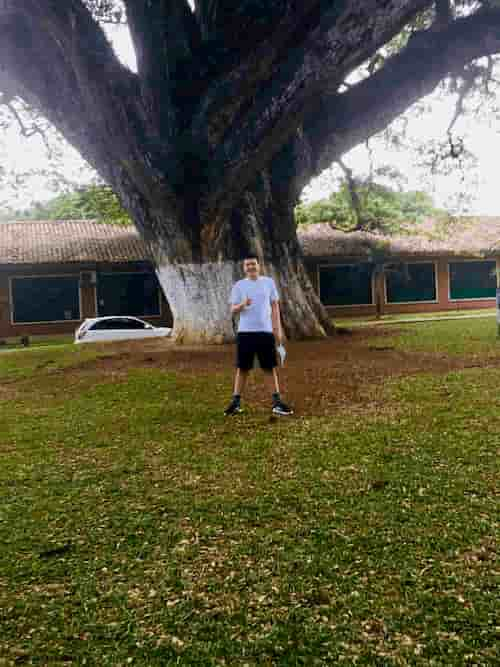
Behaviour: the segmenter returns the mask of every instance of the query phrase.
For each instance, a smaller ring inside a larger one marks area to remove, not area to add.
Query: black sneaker
[[[293,414],[293,410],[287,405],[280,400],[276,402],[273,406],[272,411],[274,414],[286,416],[284,415],[291,415]]]
[[[227,408],[225,409],[224,414],[225,416],[229,416],[244,412],[243,411],[242,407],[241,409],[240,401],[233,398],[231,402]]]

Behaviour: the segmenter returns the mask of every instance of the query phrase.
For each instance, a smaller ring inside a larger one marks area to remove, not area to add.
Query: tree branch
[[[52,151],[45,132],[42,127],[41,127],[35,123],[30,126],[32,127],[27,127],[19,113],[12,102],[13,101],[4,101],[0,98],[0,104],[4,104],[16,121],[22,136],[29,138],[37,134],[39,135],[44,143],[49,159],[52,157]]]
[[[200,31],[195,17],[186,0],[157,0],[153,2],[145,2],[141,0],[124,0],[129,26],[137,57],[139,75],[154,85],[168,84],[171,80],[178,61],[190,59],[194,52],[199,46],[201,38]]]
[[[477,72],[473,66],[469,67],[465,67],[461,74],[461,81],[457,91],[458,95],[457,101],[456,101],[454,114],[447,129],[447,133],[450,135],[457,121],[464,112],[464,102],[469,93],[474,90]]]
[[[383,68],[344,93],[323,96],[320,105],[305,120],[303,129],[313,157],[311,171],[307,174],[303,172],[298,187],[303,187],[312,178],[352,148],[381,131],[422,97],[431,93],[446,76],[462,72],[465,65],[478,58],[500,52],[500,9],[492,9],[479,12],[469,17],[453,21],[446,30],[436,33],[431,30],[416,34],[403,51],[389,59]]]
[[[195,13],[199,23],[203,38],[206,40],[214,30],[214,26],[216,25],[217,11],[219,0],[195,0]]]
[[[63,6],[54,0],[24,0],[18,5],[22,8],[3,20],[0,44],[0,66],[17,85],[16,93],[32,106],[40,110],[61,133],[109,183],[113,180],[112,170],[134,155],[138,154],[137,139],[131,129],[134,125],[142,140],[145,132],[137,77],[119,62],[102,30],[80,0],[66,0]]]
[[[320,24],[298,48],[292,49],[269,85],[259,92],[250,110],[241,118],[236,119],[225,140],[216,150],[210,161],[211,169],[208,177],[207,206],[210,215],[216,217],[234,204],[238,197],[254,176],[290,138],[317,99],[326,90],[337,89],[347,74],[396,34],[409,19],[431,3],[424,0],[416,0],[403,4],[396,0],[388,0],[379,10],[369,1],[353,4],[345,0],[327,11]]]
[[[182,78],[182,73],[177,72],[183,64],[190,61],[195,50],[199,48],[201,36],[196,19],[186,0],[156,0],[152,3],[141,0],[124,0],[126,8],[129,27],[136,53],[142,96],[148,111],[157,124],[164,138],[172,138],[177,132],[177,120],[173,97],[177,78]]]
[[[169,167],[175,169],[169,161],[155,125],[150,122],[141,98],[138,77],[119,62],[103,32],[81,0],[68,0],[62,5],[56,0],[20,0],[15,6],[23,8],[4,18],[1,25],[2,35],[0,42],[0,65],[19,86],[18,94],[29,104],[41,112],[98,172],[105,181],[118,190],[126,180],[132,189],[146,200],[160,202],[165,210],[176,210],[178,199],[167,179]]]
[[[436,0],[435,5],[436,17],[434,27],[433,25],[434,29],[442,29],[448,25],[453,19],[453,9],[450,0]]]
[[[270,35],[260,35],[258,40],[253,42],[249,57],[243,57],[241,63],[226,74],[219,76],[211,83],[198,108],[194,112],[190,130],[194,142],[205,141],[215,144],[222,135],[230,122],[247,101],[253,99],[260,85],[272,76],[274,65],[285,49],[290,48],[290,40],[294,39],[295,47],[300,34],[306,34],[312,20],[318,23],[321,17],[319,10],[320,0],[302,0],[297,7],[292,3],[268,32]],[[214,3],[208,3],[212,11],[215,11]]]
[[[355,217],[356,223],[352,231],[356,231],[361,229],[363,225],[362,207],[352,170],[339,158],[337,161],[345,176],[353,211]]]

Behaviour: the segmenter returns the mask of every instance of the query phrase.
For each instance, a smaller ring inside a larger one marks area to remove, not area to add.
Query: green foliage
[[[417,191],[402,192],[384,185],[360,179],[355,185],[360,205],[359,212],[355,210],[347,183],[343,180],[338,191],[332,193],[329,197],[310,204],[300,204],[296,209],[296,219],[298,225],[329,222],[346,231],[357,229],[364,231],[380,231],[388,234],[401,233],[415,233],[417,227],[427,217],[447,219],[446,212],[435,207],[430,196],[423,192]]]
[[[9,211],[2,217],[6,219],[29,220],[63,220],[92,219],[110,224],[125,225],[131,224],[130,218],[121,206],[117,197],[109,187],[104,185],[91,185],[66,194],[61,194],[46,203],[36,203],[28,209],[20,211]]]

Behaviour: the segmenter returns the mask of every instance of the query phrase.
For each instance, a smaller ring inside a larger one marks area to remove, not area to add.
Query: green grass
[[[14,393],[0,399],[0,665],[294,665],[499,665],[500,659],[498,541],[498,477],[500,441],[500,368],[490,366],[441,375],[423,374],[372,387],[382,409],[272,422],[260,409],[230,421],[220,416],[230,381],[229,373],[195,377],[131,367],[127,375],[83,374],[78,371],[103,350],[66,347],[0,356],[0,375]],[[399,333],[393,344],[428,350],[440,343],[446,351],[497,356],[498,345],[480,328],[464,336],[461,323],[441,323],[422,340],[413,339],[413,329]]]
[[[421,352],[429,352],[442,355],[463,356],[475,356],[489,358],[500,358],[500,340],[497,334],[497,325],[495,319],[468,319],[451,322],[444,321],[436,322],[427,322],[400,328],[391,335],[392,328],[385,328],[382,345],[387,346],[394,346],[399,349]],[[373,345],[373,340],[368,343]]]
[[[58,335],[56,336],[29,336],[29,346],[23,346],[21,337],[3,339],[2,344],[0,348],[0,352],[7,350],[13,350],[30,349],[55,345],[57,346],[72,343],[74,338],[72,335]]]
[[[54,345],[29,347],[18,350],[0,352],[0,383],[5,384],[16,380],[34,378],[40,376],[46,380],[46,376],[54,375],[67,368],[76,367],[89,361],[119,353],[117,349],[107,343],[102,345],[86,345],[76,346],[72,343]]]
[[[486,309],[426,312],[422,313],[409,313],[385,314],[377,319],[375,315],[366,317],[361,316],[344,318],[340,317],[333,318],[335,325],[345,327],[370,326],[376,325],[395,324],[400,322],[407,323],[414,321],[418,323],[423,320],[446,319],[461,319],[488,318],[495,317],[496,313],[496,308],[490,308]]]

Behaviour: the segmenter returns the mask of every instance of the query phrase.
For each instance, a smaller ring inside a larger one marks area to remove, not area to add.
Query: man
[[[260,365],[265,374],[272,396],[272,413],[280,415],[290,415],[294,412],[281,400],[277,367],[276,341],[282,345],[283,338],[280,314],[278,293],[273,279],[260,275],[260,264],[254,256],[244,259],[243,266],[245,278],[234,284],[231,295],[231,311],[233,315],[239,314],[239,323],[237,337],[237,367],[234,385],[234,394],[231,402],[224,412],[227,417],[241,412],[241,397],[245,388],[249,373],[253,366],[256,355]]]

